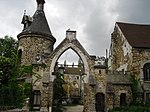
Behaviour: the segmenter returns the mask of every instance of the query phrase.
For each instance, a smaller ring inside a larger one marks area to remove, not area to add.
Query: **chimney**
[[[66,32],[66,38],[68,38],[70,40],[74,40],[76,37],[76,31],[71,31],[69,28]]]

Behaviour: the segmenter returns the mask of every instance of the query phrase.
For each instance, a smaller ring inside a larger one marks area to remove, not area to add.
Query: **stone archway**
[[[59,58],[66,50],[71,49],[75,52],[76,52],[79,57],[80,57],[83,62],[85,71],[86,76],[87,75],[84,80],[85,83],[88,83],[89,73],[89,67],[88,60],[81,50],[76,46],[74,44],[70,43],[66,45],[58,50],[58,53],[57,51],[53,58],[51,63],[50,70],[50,81],[53,81],[54,80],[54,76],[51,74],[54,72],[54,68],[56,63]]]
[[[53,82],[55,77],[52,73],[54,72],[55,66],[57,62],[57,61],[59,58],[66,50],[71,49],[80,57],[83,63],[84,67],[84,72],[86,75],[86,77],[84,79],[84,89],[88,90],[87,89],[88,87],[88,83],[90,71],[89,67],[90,65],[90,57],[89,55],[82,46],[76,38],[76,31],[67,31],[66,33],[66,37],[51,54],[49,60],[50,64],[49,62],[50,72],[49,70],[50,76],[50,88],[49,90],[53,91]],[[54,92],[50,92],[49,94],[50,100],[49,111],[51,112],[52,105],[53,93]],[[84,102],[87,102],[85,98],[88,98],[86,97],[87,93],[86,92],[88,91],[84,91]],[[84,108],[86,108],[85,105],[84,103]]]

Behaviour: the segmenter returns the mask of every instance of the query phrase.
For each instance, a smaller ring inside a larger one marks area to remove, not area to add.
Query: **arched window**
[[[20,66],[21,63],[22,51],[20,48],[18,51],[18,63]]]
[[[34,93],[33,105],[36,106],[40,106],[40,102],[41,94],[39,90],[34,90],[33,95]]]
[[[150,81],[150,63],[146,63],[143,67],[144,82],[145,81]]]

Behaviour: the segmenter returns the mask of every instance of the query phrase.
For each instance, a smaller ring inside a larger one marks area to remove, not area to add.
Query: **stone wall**
[[[111,109],[115,107],[120,107],[120,97],[121,93],[125,93],[126,95],[126,102],[128,106],[131,102],[132,100],[132,93],[130,85],[113,85],[113,92],[109,92],[109,94],[107,91],[106,98],[107,106],[106,104],[107,108],[106,106],[107,110]]]
[[[21,61],[22,65],[26,64],[30,64],[34,63],[35,59],[38,53],[41,57],[44,53],[51,53],[53,49],[53,44],[54,44],[51,40],[46,38],[42,36],[36,35],[25,35],[27,36],[23,36],[19,38],[19,48],[21,48],[22,52]]]
[[[126,95],[126,103],[129,104],[132,100],[131,82],[130,81],[130,72],[118,71],[108,71],[107,76],[107,81],[106,96],[107,107],[105,108],[110,109],[112,109],[114,107],[119,107],[120,105],[120,95],[121,93],[125,93]]]
[[[100,93],[98,92],[105,94],[106,92],[106,86],[107,82],[105,81],[107,81],[106,77],[107,79],[105,72],[106,72],[105,69],[95,69],[95,78],[97,83],[96,88],[96,93]]]
[[[120,105],[120,97],[121,93],[125,93],[126,95],[126,102],[128,106],[129,104],[132,100],[132,94],[130,85],[114,85],[114,107],[119,107]]]
[[[150,60],[150,49],[138,48],[132,48],[127,41],[121,31],[119,27],[117,26],[115,26],[115,29],[113,33],[112,34],[111,46],[112,44],[111,51],[111,66],[112,70],[120,70],[122,69],[126,71],[133,71],[134,74],[137,75],[138,78],[140,78],[141,70],[142,66],[141,65],[142,62],[148,60],[146,61]]]
[[[132,68],[133,74],[137,75],[138,78],[140,78],[143,76],[140,77],[140,73],[142,75],[143,74],[142,71],[143,65],[142,67],[143,62],[148,62],[150,59],[150,49],[135,48],[134,47],[132,51],[133,53],[133,59]]]
[[[106,110],[112,109],[114,106],[114,93],[107,93],[106,96],[106,103],[107,101],[106,106]]]
[[[111,44],[112,45],[110,49],[111,49],[111,63],[110,67],[111,65],[111,70],[120,70],[118,71],[122,70],[129,71],[131,70],[132,60],[132,48],[127,41],[121,31],[118,26],[116,26],[114,32],[112,33]]]

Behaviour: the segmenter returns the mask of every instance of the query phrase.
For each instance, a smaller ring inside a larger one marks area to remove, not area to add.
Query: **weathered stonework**
[[[89,102],[90,102],[89,97],[89,84],[84,84],[84,108],[83,112],[88,112]]]
[[[40,91],[41,95],[40,111],[48,112],[52,112],[53,100],[53,82],[55,78],[54,74],[56,69],[56,64],[59,58],[66,50],[71,49],[80,57],[83,63],[83,73],[86,77],[83,79],[84,85],[84,93],[83,97],[84,103],[83,101],[84,107],[83,112],[94,112],[99,110],[100,108],[102,112],[106,112],[114,107],[120,107],[120,98],[122,93],[126,95],[125,98],[127,105],[132,101],[131,83],[129,79],[131,74],[131,73],[136,75],[143,85],[142,85],[147,93],[150,89],[150,82],[143,82],[142,69],[142,65],[146,63],[146,62],[150,62],[150,49],[145,49],[133,48],[127,40],[118,25],[115,26],[115,30],[112,34],[111,52],[110,54],[111,56],[109,61],[111,65],[107,68],[105,64],[108,61],[103,58],[103,64],[97,62],[101,61],[95,56],[90,56],[83,47],[80,43],[76,37],[76,31],[66,30],[66,37],[54,50],[53,48],[55,41],[56,41],[51,32],[45,17],[44,10],[43,11],[45,1],[41,0],[42,2],[37,1],[37,9],[33,17],[29,18],[28,16],[24,15],[22,23],[24,24],[24,28],[22,32],[18,35],[19,45],[18,49],[22,51],[21,60],[21,65],[32,65],[33,71],[39,75],[33,75],[32,77],[33,91],[36,90]],[[111,70],[110,72],[108,71],[109,67]],[[41,65],[46,65],[44,67]]]
[[[145,48],[135,48],[130,45],[125,38],[122,32],[121,31],[121,30],[116,24],[114,32],[112,34],[112,52],[111,69],[114,70],[121,70],[120,68],[124,69],[124,71],[132,71],[136,76],[137,74],[137,78],[140,78],[141,64],[143,61],[148,60],[146,61],[150,60],[150,50]],[[127,49],[125,54],[124,50],[125,48]]]
[[[39,55],[41,56],[47,53],[48,51],[49,55],[53,50],[53,46],[54,42],[52,40],[48,39],[45,37],[38,35],[26,35],[24,36],[25,35],[19,37],[19,48],[21,48],[22,52],[22,58],[21,56],[22,60],[21,61],[22,65],[25,64],[33,64],[36,60],[36,56]]]
[[[150,89],[150,88],[147,87],[150,85],[150,82],[148,81],[144,81],[144,75],[143,68],[144,64],[149,63],[150,63],[150,50],[148,45],[146,44],[141,43],[139,42],[144,40],[139,40],[142,38],[135,38],[138,39],[136,40],[133,38],[140,35],[141,37],[144,31],[142,29],[142,32],[137,35],[137,33],[135,33],[131,32],[127,29],[132,26],[132,27],[135,31],[135,28],[140,30],[140,27],[145,29],[149,27],[147,27],[140,25],[129,24],[121,23],[116,23],[114,31],[112,34],[111,49],[110,47],[111,55],[109,61],[110,66],[111,64],[111,70],[122,70],[123,72],[128,71],[131,73],[129,74],[135,75],[137,79],[138,81],[139,79],[138,86],[138,92],[140,93],[144,93],[144,101],[146,98],[146,93],[149,93]],[[143,38],[144,39],[145,39],[145,37]],[[147,36],[146,38],[148,38]],[[127,37],[128,36],[130,37]]]
[[[60,43],[56,49],[49,51],[49,54],[45,55],[44,60],[45,67],[39,66],[34,67],[33,72],[35,72],[38,74],[40,74],[41,78],[37,80],[37,77],[33,76],[33,81],[37,81],[34,85],[34,89],[36,90],[40,90],[41,92],[41,100],[40,111],[47,111],[51,112],[52,108],[53,100],[53,82],[55,77],[51,74],[55,71],[56,63],[58,59],[62,54],[65,51],[69,48],[73,49],[81,58],[83,62],[84,66],[84,74],[86,74],[86,76],[84,80],[84,108],[83,112],[87,112],[96,111],[95,109],[96,103],[96,94],[101,92],[104,96],[104,110],[106,111],[114,107],[116,107],[120,106],[120,95],[122,93],[126,93],[127,97],[127,103],[129,103],[131,98],[131,93],[130,86],[122,85],[123,84],[116,85],[112,83],[115,83],[115,79],[111,82],[113,88],[112,93],[108,92],[107,89],[109,81],[108,77],[106,77],[110,74],[106,73],[106,67],[103,65],[97,65],[95,64],[96,60],[95,58],[89,56],[89,55],[75,37],[76,33],[75,31],[67,31],[67,33],[66,38]],[[34,59],[34,55],[39,53],[44,54],[43,51],[46,51],[49,47],[50,44],[53,44],[53,42],[44,38],[39,37],[39,39],[34,39],[38,37],[33,37],[33,40],[30,36],[29,39],[25,38],[21,38],[20,41],[19,45],[28,50],[26,50],[22,51],[30,54],[23,56],[22,54],[22,63],[25,64],[32,63]],[[122,78],[123,79],[127,79],[122,75],[120,79],[119,77],[121,76],[116,76],[119,75],[117,71],[116,73],[118,74],[113,73],[113,75],[118,77],[117,79],[116,81],[123,82]],[[27,49],[27,48],[31,46],[35,46],[35,48],[30,50]],[[33,64],[39,64],[35,60]],[[32,44],[33,41],[36,41],[36,43]],[[42,60],[40,64],[44,63],[43,62]],[[48,78],[46,74],[50,75],[49,76]],[[92,79],[88,78],[92,76]],[[26,43],[30,43],[28,44],[26,46]],[[41,44],[43,46],[45,47],[41,47]],[[120,73],[123,74],[123,72]],[[113,100],[116,99],[118,100]]]
[[[120,70],[124,69],[124,71],[129,71],[133,68],[131,68],[132,62],[132,51],[131,47],[127,41],[126,41],[124,36],[121,32],[120,30],[116,25],[116,27],[113,33],[112,34],[112,49],[111,47],[112,51],[111,70],[117,70],[122,71]]]
[[[128,102],[126,102],[128,106],[132,100],[132,95],[130,86],[121,85],[117,86],[119,85],[114,85],[114,94],[115,92],[114,96],[114,100],[115,98],[114,103],[114,107],[120,107],[120,97],[121,93],[125,93],[127,95],[126,100]]]
[[[141,70],[143,67],[141,67],[141,64],[142,62],[148,60],[146,61],[150,60],[150,49],[139,49],[141,48],[137,49],[135,47],[132,51],[133,55],[133,60],[132,67],[134,74],[136,74],[138,78],[140,78],[140,74]]]

